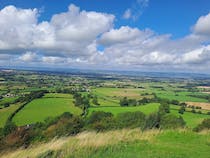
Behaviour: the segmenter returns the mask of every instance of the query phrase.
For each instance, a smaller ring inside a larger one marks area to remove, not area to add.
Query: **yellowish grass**
[[[199,86],[196,88],[205,89],[210,89],[210,86]]]
[[[35,146],[33,146],[27,149],[19,149],[15,151],[9,151],[6,153],[1,154],[0,158],[34,158],[38,155],[49,150],[57,150],[61,148],[64,143],[66,143],[67,140],[63,138],[59,138],[61,139],[55,139],[49,142],[44,144],[40,144]]]
[[[201,107],[201,108],[206,110],[210,110],[210,103],[196,102],[186,102],[186,104],[192,106],[196,106]]]
[[[210,94],[210,92],[203,92],[201,93]]]
[[[47,143],[37,145],[29,147],[28,149],[18,149],[15,151],[9,151],[6,153],[2,153],[0,157],[1,158],[34,158],[40,154],[50,150],[56,150],[54,151],[61,149],[65,153],[70,153],[83,147],[97,148],[98,147],[116,144],[120,142],[131,142],[137,140],[145,140],[152,141],[154,137],[161,133],[161,131],[157,130],[151,130],[144,132],[142,132],[138,129],[131,129],[133,130],[124,129],[122,130],[118,130],[105,132],[103,133],[89,132],[83,132],[77,135],[78,136],[73,136],[56,139],[53,140]]]

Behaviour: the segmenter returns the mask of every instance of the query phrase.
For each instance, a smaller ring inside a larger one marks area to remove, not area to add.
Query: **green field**
[[[65,112],[69,112],[76,115],[80,115],[82,112],[83,111],[79,108],[74,106],[73,101],[72,99],[66,98],[61,98],[57,97],[59,98],[44,98],[36,99],[26,105],[21,111],[17,113],[13,119],[14,122],[18,125],[22,125],[31,124],[37,122],[42,122],[48,117],[54,117],[60,115]]]
[[[177,92],[177,93],[170,91],[157,91],[155,92],[158,97],[171,100],[176,100],[184,102],[190,101],[191,102],[209,102],[206,99],[198,98],[190,96],[189,95],[195,94],[199,94],[204,96],[205,94],[196,93],[186,92]]]
[[[9,116],[17,109],[21,106],[20,102],[19,104],[15,104],[11,105],[10,106],[6,108],[0,109],[0,128],[4,126]]]
[[[56,93],[46,93],[44,97],[42,98],[66,98],[73,99],[73,96],[70,94]]]
[[[205,119],[208,118],[210,118],[210,115],[203,114],[199,114],[195,113],[197,114],[190,112],[185,112],[184,114],[180,114],[179,115],[178,110],[172,109],[170,110],[172,114],[174,114],[178,116],[182,116],[186,123],[187,127],[191,127],[191,128],[195,127]]]
[[[146,114],[148,114],[154,112],[158,110],[159,104],[157,103],[151,103],[149,104],[140,106],[132,107],[119,107],[121,106],[117,107],[90,107],[89,110],[89,114],[90,114],[94,111],[99,111],[110,112],[114,114],[115,115],[119,114],[120,113],[127,112],[131,112],[140,111]]]
[[[16,97],[7,97],[9,98],[4,98],[0,100],[0,106],[6,103],[10,103],[9,104],[13,102],[18,98]]]

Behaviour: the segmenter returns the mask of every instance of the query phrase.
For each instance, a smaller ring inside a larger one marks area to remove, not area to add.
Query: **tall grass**
[[[56,156],[54,157],[75,158],[103,158],[110,157],[114,158],[145,157],[145,158],[149,157],[180,158],[190,157],[195,158],[199,157],[202,158],[208,158],[210,149],[210,132],[206,131],[201,133],[195,133],[186,129],[172,131],[172,130],[163,131],[157,130],[150,130],[143,132],[138,129],[124,129],[122,130],[117,130],[100,133],[97,133],[93,131],[87,131],[79,134],[75,136],[66,137],[53,140],[47,143],[32,146],[27,149],[18,149],[15,151],[9,151],[0,155],[0,157],[5,158],[32,158],[49,153],[52,153],[51,157]]]

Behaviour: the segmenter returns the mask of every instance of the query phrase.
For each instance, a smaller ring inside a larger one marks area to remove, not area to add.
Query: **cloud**
[[[114,16],[110,14],[95,12],[80,11],[80,8],[72,4],[71,4],[68,11],[63,13],[57,14],[52,16],[52,18],[49,22],[45,21],[38,23],[37,17],[38,17],[38,9],[20,9],[13,6],[8,6],[4,8],[0,11],[0,52],[11,51],[9,52],[19,53],[36,50],[41,52],[45,55],[49,55],[65,56],[75,58],[82,56],[89,55],[93,52],[87,52],[88,47],[92,44],[99,35],[109,30],[113,25]]]
[[[193,31],[198,34],[209,36],[210,34],[210,13],[204,16],[201,16],[198,20],[193,28]]]
[[[20,60],[26,62],[30,62],[34,61],[38,58],[36,53],[32,52],[28,51],[30,52],[27,52],[19,57]]]
[[[0,11],[0,50],[20,49],[24,48],[29,47],[31,43],[33,40],[32,36],[34,29],[35,25],[36,27],[38,13],[37,9],[19,9],[13,6],[7,6]]]
[[[58,63],[65,62],[66,59],[61,57],[48,56],[46,57],[42,57],[42,62],[44,62],[46,64],[51,64],[54,63],[52,64]]]
[[[128,26],[123,26],[118,29],[112,29],[108,32],[104,33],[101,37],[99,41],[100,44],[105,45],[110,45],[122,43],[126,43],[132,40],[143,39],[147,38],[153,34],[153,32],[152,31],[147,29],[148,30],[142,31],[136,28],[131,28]]]
[[[130,19],[132,15],[131,10],[132,9],[128,9],[124,12],[123,17],[125,19]]]
[[[123,19],[131,19],[135,21],[139,19],[140,15],[141,16],[144,11],[147,6],[148,8],[149,2],[149,0],[136,0],[135,3],[132,4],[130,8],[127,8],[123,14]]]
[[[47,66],[51,65],[55,66],[68,67],[72,66],[77,67],[90,68],[131,69],[135,68],[140,70],[144,69],[157,70],[192,70],[191,66],[196,70],[209,71],[210,61],[210,44],[208,44],[209,38],[209,14],[200,17],[193,27],[191,34],[179,39],[173,40],[170,34],[159,34],[152,30],[146,29],[133,28],[129,26],[122,26],[118,28],[114,28],[114,24],[115,16],[111,14],[82,10],[75,5],[71,4],[66,12],[56,14],[48,21],[44,21],[38,22],[38,18],[40,13],[38,9],[23,9],[12,6],[8,6],[0,10],[0,65],[6,65],[11,64],[15,66],[20,65]],[[135,1],[143,7],[147,7],[149,1]],[[127,14],[127,18],[132,15]],[[103,48],[99,50],[99,46]]]

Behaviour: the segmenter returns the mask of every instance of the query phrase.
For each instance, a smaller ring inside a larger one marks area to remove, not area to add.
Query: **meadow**
[[[61,94],[48,94],[43,97],[44,98],[36,99],[26,105],[21,111],[17,113],[13,119],[13,122],[18,125],[20,126],[23,125],[32,124],[38,122],[42,122],[49,117],[54,117],[60,115],[65,112],[69,112],[74,114],[76,115],[80,115],[82,112],[83,111],[79,108],[74,106],[72,97],[71,95]]]
[[[1,109],[0,110],[0,128],[3,128],[9,116],[17,109],[23,104],[19,103],[16,103],[18,104],[13,104],[9,107]]]
[[[140,111],[146,114],[149,114],[153,112],[157,112],[158,110],[158,108],[160,104],[158,103],[151,103],[149,104],[140,106],[130,107],[119,107],[121,106],[115,107],[111,107],[107,106],[103,107],[99,106],[100,107],[90,107],[89,110],[89,114],[90,114],[94,111],[100,111],[109,112],[115,115],[119,114],[120,113],[127,112],[131,112]]]

